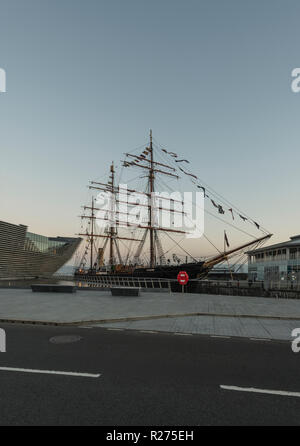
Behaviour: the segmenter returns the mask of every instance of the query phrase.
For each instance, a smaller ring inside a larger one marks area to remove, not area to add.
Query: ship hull
[[[108,272],[107,274],[103,274],[103,277],[113,277],[142,278],[169,279],[177,279],[178,273],[184,271],[189,275],[189,279],[193,279],[202,278],[209,273],[207,269],[203,267],[204,262],[198,262],[196,263],[186,263],[178,265],[171,265],[157,266],[153,268],[137,268],[132,271],[120,271]],[[99,273],[95,272],[84,272],[80,273],[79,272],[75,273],[75,279],[81,278],[86,279],[94,277],[99,277]]]

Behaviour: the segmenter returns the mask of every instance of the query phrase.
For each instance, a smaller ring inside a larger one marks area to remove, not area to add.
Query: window
[[[296,259],[297,257],[297,253],[298,249],[296,248],[290,248],[290,259]]]
[[[264,280],[269,281],[278,281],[279,279],[279,266],[272,266],[268,267],[265,267],[264,270]]]
[[[49,240],[49,238],[47,237],[32,233],[28,232],[26,234],[25,244],[24,249],[33,252],[47,252],[55,255],[57,252],[56,248],[57,248],[61,247],[65,245],[65,241],[53,240]]]

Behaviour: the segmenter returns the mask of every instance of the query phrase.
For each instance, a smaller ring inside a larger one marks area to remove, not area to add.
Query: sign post
[[[184,286],[188,283],[189,277],[186,271],[180,271],[178,274],[177,279],[178,283],[182,285],[182,293],[184,293]]]

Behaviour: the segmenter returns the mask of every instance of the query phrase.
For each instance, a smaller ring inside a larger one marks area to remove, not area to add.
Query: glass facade
[[[264,280],[269,281],[278,281],[279,279],[279,266],[270,266],[264,268]]]
[[[280,244],[280,246],[273,245],[257,251],[250,251],[248,254],[248,276],[250,280],[262,280],[266,283],[271,282],[278,282],[282,283],[287,282],[300,283],[300,236],[292,237],[285,243]]]
[[[56,250],[61,247],[65,245],[66,243],[65,241],[53,240],[49,239],[48,237],[28,232],[26,233],[25,246],[26,251],[37,252],[51,253],[56,254]]]
[[[293,247],[295,248],[290,248],[290,259],[299,259],[300,257],[300,248],[298,247]]]

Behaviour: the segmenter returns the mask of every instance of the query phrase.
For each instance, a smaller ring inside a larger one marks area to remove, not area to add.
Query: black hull
[[[133,271],[129,272],[123,271],[116,271],[103,274],[103,277],[107,277],[107,278],[116,276],[120,277],[135,278],[144,278],[167,279],[177,279],[177,276],[180,271],[185,271],[188,275],[190,280],[193,279],[202,278],[207,275],[209,269],[203,268],[204,262],[198,262],[196,263],[187,263],[178,265],[164,266],[157,266],[154,268],[137,268]],[[84,278],[86,279],[94,277],[99,277],[99,273],[93,272],[89,272],[79,273],[75,273],[75,278]]]

